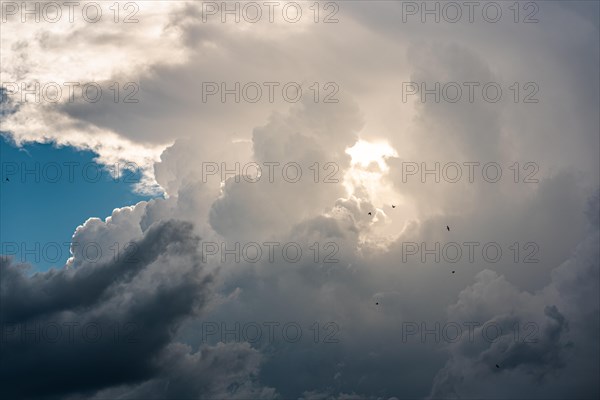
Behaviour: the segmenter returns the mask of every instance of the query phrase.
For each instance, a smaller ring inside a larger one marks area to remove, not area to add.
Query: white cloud
[[[200,268],[216,280],[202,288],[201,310],[186,310],[156,357],[164,366],[135,382],[112,382],[94,387],[96,397],[183,396],[346,398],[489,396],[594,397],[599,385],[589,378],[597,369],[597,310],[588,306],[598,293],[598,200],[585,212],[598,187],[598,81],[597,24],[566,6],[539,2],[541,23],[526,26],[508,20],[498,24],[401,24],[401,3],[340,2],[340,24],[322,25],[202,23],[199,4],[172,2],[155,9],[143,1],[139,25],[115,27],[107,23],[92,27],[6,24],[11,34],[2,36],[2,79],[62,79],[140,81],[139,103],[25,104],[3,119],[3,128],[19,143],[48,140],[97,151],[100,164],[128,159],[144,167],[146,189],[156,182],[168,196],[115,210],[109,220],[90,219],[76,229],[72,242],[99,244],[105,264],[91,265],[76,248],[68,272],[49,272],[41,277],[100,270],[113,262],[111,246],[150,242],[147,236],[172,219],[189,222],[185,237],[200,236],[200,246],[181,246],[179,231],[159,242],[165,251],[131,279],[117,282],[95,312],[135,308],[136,300],[170,313],[153,295],[163,284],[175,293],[194,272],[205,243],[294,242],[310,257],[297,263],[262,260],[256,263],[215,257]],[[300,342],[206,344],[199,335],[205,321],[239,322],[295,321],[304,328]],[[411,81],[498,81],[506,91],[502,102],[402,102],[402,82]],[[298,102],[202,102],[202,82],[300,82],[307,96]],[[494,322],[507,329],[499,342],[468,342],[403,341],[403,323]],[[498,242],[504,250],[501,262],[437,262],[417,256],[403,262],[403,244],[444,242]],[[434,163],[497,162],[504,170],[500,183],[485,182],[477,168],[477,181],[422,183],[417,175],[407,183],[402,178],[404,162]],[[274,183],[265,174],[257,184],[230,173],[205,176],[207,164],[231,170],[249,163],[298,162],[304,172],[301,182],[289,183],[277,167]],[[513,103],[508,86],[533,80],[539,85],[539,104]],[[347,150],[358,143],[386,143],[367,165],[353,164]],[[530,345],[514,342],[510,328],[516,323],[536,322],[539,343]],[[310,86],[335,81],[339,103],[314,103]],[[311,325],[336,322],[338,343],[314,343]],[[539,263],[513,262],[512,243],[538,245]],[[336,243],[336,263],[313,262],[313,243]],[[536,162],[538,183],[522,183],[528,161]],[[324,183],[326,163],[333,162],[336,182]],[[22,278],[33,294],[43,278]],[[514,183],[512,166],[519,161],[519,183]],[[320,182],[313,182],[315,162],[320,170]],[[74,397],[91,393],[73,388]],[[60,293],[48,289],[47,296],[61,298]]]

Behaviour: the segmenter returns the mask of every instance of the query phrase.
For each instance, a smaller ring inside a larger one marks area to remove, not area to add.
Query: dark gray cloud
[[[200,262],[199,240],[189,223],[171,220],[152,225],[132,249],[117,261],[84,264],[75,268],[56,270],[28,275],[26,266],[15,264],[7,257],[2,258],[1,314],[2,318],[2,356],[0,377],[3,398],[49,398],[77,393],[88,395],[105,388],[124,385],[140,385],[128,394],[119,394],[120,398],[146,398],[158,384],[165,388],[164,395],[173,398],[197,396],[203,393],[235,393],[237,384],[245,394],[252,382],[247,381],[257,368],[261,356],[246,346],[219,346],[194,353],[187,347],[173,341],[176,330],[183,320],[198,313],[206,303],[213,279]],[[195,372],[204,377],[204,381],[197,379]]]
[[[478,397],[489,395],[489,388],[480,382],[488,380],[498,385],[497,395],[502,396],[536,398],[590,398],[598,396],[597,376],[600,371],[597,362],[598,344],[590,338],[600,335],[600,307],[598,303],[600,257],[598,215],[600,206],[597,194],[591,197],[587,212],[589,216],[587,237],[578,245],[570,258],[552,271],[552,281],[543,289],[534,293],[523,292],[500,276],[490,270],[482,271],[476,278],[476,283],[461,292],[457,303],[449,307],[449,317],[461,320],[481,321],[500,327],[503,334],[498,337],[494,329],[489,339],[484,341],[476,328],[475,338],[479,338],[476,352],[464,340],[447,346],[451,358],[436,376],[431,394],[432,398]]]
[[[169,196],[116,210],[105,220],[92,217],[75,230],[68,268],[29,276],[27,268],[3,258],[1,291],[3,334],[1,367],[2,397],[111,398],[268,398],[343,399],[376,398],[598,398],[598,384],[598,213],[598,6],[589,2],[540,2],[539,24],[514,24],[507,2],[502,2],[506,18],[501,23],[421,23],[418,16],[410,23],[402,23],[402,2],[340,2],[339,25],[202,24],[199,3],[179,3],[173,8],[145,10],[148,20],[117,35],[100,24],[95,31],[76,27],[71,33],[51,32],[11,44],[10,61],[33,57],[43,66],[50,51],[83,49],[86,42],[92,55],[123,48],[129,57],[148,52],[142,66],[124,56],[98,80],[140,81],[139,104],[114,103],[109,96],[95,104],[28,105],[5,120],[15,138],[40,139],[41,132],[80,147],[93,146],[104,161],[126,156],[142,162]],[[339,103],[313,103],[309,95],[297,103],[202,102],[202,81],[298,81],[306,85],[333,80],[340,86]],[[402,82],[498,81],[506,95],[501,102],[402,102]],[[500,182],[421,183],[419,179],[402,181],[402,162],[500,162],[505,176]],[[220,254],[208,263],[200,261],[202,243],[242,244],[269,240],[297,243],[309,257],[297,263],[221,259]],[[402,260],[403,243],[434,244],[499,241],[505,253],[501,262],[433,262],[433,258]],[[241,177],[202,179],[202,162],[226,163],[300,162],[306,179],[290,184],[278,172],[275,182],[248,183]],[[298,323],[304,331],[299,342],[263,339],[253,344],[241,339],[202,338],[203,323],[265,323]],[[355,165],[345,151],[359,140],[386,142],[398,155],[385,157],[386,171],[373,160],[368,166]],[[415,334],[405,341],[406,325],[417,327],[478,322],[472,341],[466,332],[456,343]],[[539,104],[513,103],[508,88],[514,81],[539,83]],[[539,167],[537,183],[514,182],[510,165],[532,161]],[[536,242],[539,263],[514,262],[509,245]],[[309,165],[335,162],[337,183],[314,183]],[[39,76],[39,70],[3,59],[3,73],[24,78]],[[321,248],[327,242],[337,243],[336,263],[312,260],[314,242]],[[97,242],[104,256],[91,264],[80,245]],[[76,339],[69,341],[67,326],[60,341],[49,341],[54,324],[72,326]],[[484,324],[498,326],[503,332],[495,341],[485,340]],[[334,322],[336,342],[323,343],[325,323]],[[95,75],[96,62],[78,66],[83,80]],[[82,336],[82,326],[93,336],[95,324],[105,333],[96,343]],[[114,243],[135,253],[112,259]],[[319,323],[320,340],[316,344],[311,327]],[[161,31],[160,41],[147,34]],[[148,39],[158,42],[149,52]],[[56,80],[64,72],[55,67]]]

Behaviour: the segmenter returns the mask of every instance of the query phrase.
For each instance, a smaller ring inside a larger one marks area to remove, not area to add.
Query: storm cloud
[[[600,215],[598,4],[590,2],[519,2],[519,15],[503,1],[501,21],[490,23],[477,7],[473,22],[433,22],[406,11],[425,2],[321,2],[319,19],[336,10],[336,23],[320,23],[306,2],[300,24],[284,20],[224,23],[201,2],[140,2],[137,24],[116,24],[108,17],[99,22],[22,23],[13,15],[2,28],[2,82],[96,81],[103,86],[135,82],[137,103],[115,102],[111,91],[99,101],[22,102],[3,87],[2,134],[19,146],[40,142],[94,151],[101,166],[124,161],[137,163],[143,177],[132,190],[154,194],[151,200],[116,207],[110,216],[92,216],[73,228],[69,259],[63,267],[40,272],[5,255],[0,260],[1,394],[2,398],[81,399],[239,399],[598,398]],[[274,100],[248,101],[235,87],[265,87],[275,82]],[[302,89],[303,97],[291,102],[282,89],[289,82]],[[501,99],[490,101],[482,87],[503,89]],[[463,89],[461,101],[446,98],[458,87]],[[523,23],[533,8],[538,22]],[[207,95],[207,87],[230,92]],[[475,100],[467,100],[471,83]]]

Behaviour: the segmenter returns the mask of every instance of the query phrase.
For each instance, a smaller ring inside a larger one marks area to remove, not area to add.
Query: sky
[[[0,2],[0,153],[2,168],[0,202],[0,397],[30,399],[427,399],[592,399],[600,397],[600,229],[600,7],[597,1],[412,2],[408,1],[218,2],[155,0],[66,4],[59,2]]]
[[[42,271],[54,267],[63,267],[70,256],[70,243],[75,227],[84,224],[87,219],[95,217],[103,219],[112,213],[113,209],[150,199],[133,191],[133,186],[140,181],[139,173],[127,171],[117,178],[110,174],[110,167],[97,164],[94,160],[96,156],[90,151],[67,147],[58,148],[52,144],[32,143],[18,148],[7,141],[8,136],[3,136],[0,149],[3,168],[2,173],[3,186],[0,201],[2,208],[0,216],[2,221],[0,235],[3,245],[2,254],[14,256],[17,261],[31,263],[36,271]]]

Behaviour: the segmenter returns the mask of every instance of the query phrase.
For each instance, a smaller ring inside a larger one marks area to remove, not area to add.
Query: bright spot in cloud
[[[402,230],[406,222],[414,216],[415,211],[413,206],[406,203],[405,199],[396,191],[391,183],[385,177],[390,172],[386,160],[391,157],[398,157],[396,150],[384,141],[373,141],[359,140],[353,146],[346,149],[346,153],[351,156],[350,167],[344,177],[344,184],[349,196],[358,191],[367,193],[369,200],[377,212],[372,221],[371,230],[368,235],[369,239],[380,245],[385,246],[394,240],[395,236]],[[392,205],[396,206],[392,212]]]
[[[386,142],[371,142],[361,139],[353,146],[344,151],[352,157],[351,164],[353,166],[358,164],[362,167],[367,167],[374,162],[378,164],[379,168],[383,171],[387,171],[388,168],[385,162],[385,157],[397,157],[398,155],[396,151]]]
[[[396,151],[386,142],[371,142],[361,139],[354,144],[354,146],[347,148],[345,152],[351,156],[351,166],[345,176],[344,183],[349,194],[353,193],[355,189],[362,187],[368,192],[372,200],[379,198],[382,199],[383,192],[387,192],[380,179],[388,172],[389,168],[386,163],[386,158],[398,156]],[[388,192],[385,197],[390,197]]]

